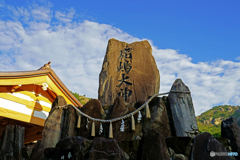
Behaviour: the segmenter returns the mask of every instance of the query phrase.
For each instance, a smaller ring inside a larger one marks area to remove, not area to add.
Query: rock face
[[[76,129],[75,131],[76,125],[76,120],[77,118],[75,109],[70,105],[67,105],[63,107],[55,107],[52,112],[46,120],[42,134],[42,146],[43,144],[44,148],[55,147],[55,146],[59,140],[63,138],[75,136],[77,133]]]
[[[3,133],[2,138],[0,144],[0,159],[5,160],[11,159],[12,160],[19,160],[21,156],[21,148],[23,147],[24,141],[24,134],[25,128],[20,126],[8,125],[7,125]]]
[[[42,140],[38,140],[36,145],[34,147],[31,155],[30,160],[43,160],[44,159],[43,146],[41,143],[42,143]]]
[[[48,117],[45,122],[44,128],[42,132],[42,145],[45,147],[43,148],[54,147],[57,143],[61,138],[61,133],[62,125],[64,121],[63,117],[64,115],[64,109],[62,106],[61,108],[55,107],[51,114]]]
[[[182,137],[185,136],[194,138],[198,133],[198,128],[194,109],[191,96],[190,93],[173,93],[173,92],[169,94],[168,99],[171,110],[176,136]],[[171,90],[174,91],[189,91],[189,88],[183,83],[181,79],[177,79],[173,84]]]
[[[149,104],[150,111],[151,115],[151,119],[149,120],[146,119],[146,116],[143,116],[144,117],[143,128],[143,133],[147,133],[150,129],[154,128],[159,130],[162,135],[166,138],[170,136],[171,136],[171,129],[169,123],[168,115],[167,114],[167,110],[165,105],[163,99],[159,97],[155,97]],[[142,114],[144,115],[146,113]]]
[[[144,139],[142,151],[142,160],[169,160],[170,158],[168,152],[167,146],[165,142],[165,138],[155,129],[151,129],[148,133],[144,135]]]
[[[216,137],[217,140],[226,148],[228,152],[232,152],[231,143],[230,145],[230,140],[228,138],[220,137]]]
[[[109,39],[108,45],[105,57],[103,63],[101,72],[99,76],[99,81],[98,98],[101,102],[102,105],[108,104],[112,105],[116,97],[120,96],[124,97],[125,102],[131,103],[135,103],[138,101],[147,101],[148,97],[158,93],[160,84],[160,76],[156,64],[154,57],[152,55],[152,50],[150,44],[146,41],[136,42],[129,44],[119,41],[115,39]]]
[[[106,117],[106,115],[103,109],[100,101],[96,99],[92,99],[86,103],[80,110],[84,113],[90,116],[91,117],[99,119],[105,119]],[[77,135],[80,136],[90,139],[92,139],[95,137],[91,137],[92,120],[91,122],[91,120],[87,120],[87,118],[82,116],[81,119],[81,125]],[[96,136],[100,136],[104,134],[99,135],[98,132],[99,134],[100,124],[99,122],[95,122],[95,132]],[[87,122],[89,121],[89,123]]]
[[[131,121],[131,117],[124,120],[124,132],[121,132],[120,129],[122,121],[119,121],[112,123],[113,131],[113,138],[117,140],[118,142],[123,141],[130,141],[134,140],[134,136],[135,137],[140,133],[142,132],[142,124],[137,122],[138,113],[134,115],[135,127],[135,131],[132,131]],[[120,117],[128,114],[132,112],[137,109],[134,106],[134,104],[130,105],[125,105],[124,98],[122,97],[117,97],[114,103],[109,115],[109,119],[112,119]],[[108,130],[108,124],[106,130],[107,132]],[[108,132],[107,133],[108,135]]]
[[[92,140],[89,140],[85,138],[78,136],[74,137],[70,137],[62,139],[58,142],[55,148],[55,150],[50,150],[50,153],[55,153],[53,154],[48,154],[49,159],[51,158],[54,160],[59,160],[62,158],[66,158],[64,159],[70,158],[78,160],[85,159],[89,158],[89,154],[88,152],[92,144]],[[52,157],[49,156],[53,155],[52,156]]]
[[[65,102],[64,98],[59,96],[54,100],[52,107],[52,109],[48,117],[45,122],[43,131],[42,132],[42,140],[39,145],[38,143],[38,148],[35,146],[31,159],[37,160],[40,159],[40,160],[44,159],[44,149],[46,148],[55,147],[55,146],[59,141],[61,139],[68,137],[76,136],[77,135],[76,126],[77,117],[75,109],[70,105],[61,106],[66,103]]]
[[[26,160],[30,159],[31,153],[32,155],[33,147],[25,147],[21,149],[21,155],[23,160],[25,160],[26,158]]]
[[[178,154],[183,154],[187,156],[191,155],[190,154],[192,143],[193,138],[189,137],[169,137],[165,139],[167,146],[174,150],[175,153]]]
[[[229,139],[230,140],[230,144],[232,149],[232,152],[238,152],[237,160],[238,159],[240,158],[240,127],[239,127],[235,118],[232,117],[228,119],[222,121],[221,126],[221,136]]]
[[[51,109],[49,113],[50,115],[55,108],[56,107],[60,106],[64,106],[68,104],[67,103],[63,96],[59,95],[55,98],[55,99],[53,103],[52,104]]]
[[[203,133],[198,135],[194,138],[194,143],[192,148],[191,159],[192,160],[202,160],[213,159],[213,158],[217,160],[230,160],[230,157],[226,156],[214,156],[211,153],[211,155],[210,154],[211,151],[216,152],[227,152],[226,148],[219,142],[217,141],[215,137],[213,137],[210,133],[206,132]],[[211,156],[212,155],[214,157],[211,157]]]
[[[218,118],[213,118],[212,120],[212,124],[217,125],[221,124],[222,120],[223,120],[225,119],[220,117]]]
[[[88,160],[95,160],[99,159],[104,160],[125,160],[125,156],[123,151],[122,150],[118,145],[116,140],[115,139],[111,139],[100,137],[96,137],[93,142],[90,152],[90,159]]]

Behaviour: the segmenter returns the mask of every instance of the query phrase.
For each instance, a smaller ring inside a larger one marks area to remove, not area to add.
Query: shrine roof
[[[20,71],[0,72],[0,93],[14,92],[23,91],[29,91],[33,90],[37,94],[36,90],[39,90],[40,94],[47,98],[52,102],[53,102],[57,95],[61,95],[64,97],[68,104],[72,104],[76,106],[81,107],[83,106],[77,99],[69,90],[63,83],[56,74],[51,68],[50,63],[52,62],[49,62],[39,69],[38,70],[28,71]],[[45,92],[42,88],[44,83],[47,83],[48,87],[48,88]]]

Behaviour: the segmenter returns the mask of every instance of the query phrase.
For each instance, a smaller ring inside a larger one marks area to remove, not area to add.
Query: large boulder
[[[63,158],[68,159],[66,158],[71,159],[69,158],[76,160],[86,159],[89,158],[89,151],[92,144],[92,140],[89,140],[85,138],[78,136],[74,136],[76,137],[69,137],[62,139],[57,143],[55,148],[49,148],[45,149],[45,159],[59,160]]]
[[[23,147],[21,150],[21,152],[22,160],[26,160],[30,159],[33,149],[33,147]]]
[[[50,113],[45,122],[44,128],[42,132],[42,142],[41,142],[45,149],[46,148],[51,147],[55,147],[55,146],[60,139],[61,139],[61,135],[62,125],[64,122],[64,108],[62,107],[55,107],[51,114]]]
[[[42,132],[42,144],[44,147],[45,148],[51,147],[55,147],[55,146],[59,140],[64,138],[69,137],[76,136],[77,133],[76,128],[76,123],[77,119],[76,110],[70,105],[65,105],[67,106],[59,107],[55,107],[52,112],[48,117],[45,122],[44,128]]]
[[[188,160],[189,159],[186,155],[180,154],[174,154],[172,158],[172,160]]]
[[[148,133],[144,135],[144,139],[142,151],[142,160],[168,160],[170,159],[167,146],[165,142],[165,138],[164,137],[160,132],[155,129],[151,129]]]
[[[117,140],[118,142],[123,141],[131,141],[135,139],[142,131],[142,123],[138,123],[137,119],[138,115],[138,113],[134,115],[135,127],[135,131],[132,131],[131,121],[131,117],[124,120],[124,132],[121,132],[120,129],[122,121],[117,121],[112,123],[113,134],[113,138]],[[134,104],[125,104],[124,99],[123,97],[117,97],[114,103],[109,115],[109,119],[112,119],[120,117],[128,114],[132,112],[137,109],[134,106]],[[106,129],[107,133],[106,135],[108,135],[108,126],[110,125],[107,125]]]
[[[101,101],[102,105],[109,104],[113,104],[114,100],[119,96],[124,97],[125,102],[131,103],[135,103],[138,101],[147,101],[148,97],[158,93],[160,85],[160,77],[155,60],[152,54],[152,50],[150,45],[148,41],[135,42],[130,44],[116,40],[117,39],[110,39],[108,43],[107,49],[103,63],[101,72],[99,76],[99,80],[98,99]]]
[[[218,154],[215,152],[225,152],[226,155],[228,152],[224,146],[219,142],[217,141],[215,137],[213,137],[210,133],[206,132],[203,133],[198,135],[194,138],[193,148],[192,146],[191,160],[206,160],[210,159],[221,160],[230,160],[230,157],[228,156],[218,156],[214,154]]]
[[[44,149],[42,148],[44,148],[42,144],[41,145],[42,141],[43,140],[38,140],[32,151],[32,153],[30,157],[30,160],[44,160]]]
[[[174,150],[175,153],[178,154],[183,154],[187,156],[191,155],[190,154],[193,138],[189,137],[169,137],[165,139],[165,141],[168,147],[169,147]]]
[[[76,126],[77,120],[77,116],[76,111],[71,105],[67,105],[63,106],[61,105],[66,104],[66,103],[63,97],[59,96],[57,96],[52,105],[52,108],[50,113],[45,122],[43,131],[42,132],[42,139],[41,144],[39,144],[38,152],[36,147],[34,150],[32,154],[31,159],[42,160],[44,159],[44,149],[47,148],[55,147],[55,146],[59,141],[61,139],[68,137],[76,136],[77,134]]]
[[[91,117],[98,119],[105,119],[106,117],[106,115],[104,109],[103,109],[100,101],[96,99],[92,99],[88,101],[80,110],[84,113]],[[88,139],[92,139],[95,138],[91,136],[92,122],[92,120],[85,118],[87,117],[81,116],[81,125],[77,135],[80,136],[84,137]],[[102,136],[103,134],[103,133],[99,135],[100,123],[101,122],[94,122],[95,124],[95,136]]]
[[[194,138],[199,132],[195,115],[194,107],[192,102],[192,98],[190,93],[181,93],[171,92],[168,96],[168,100],[171,110],[172,117],[175,130],[175,134],[173,133],[174,137],[175,135],[181,137],[185,136]],[[183,83],[181,79],[176,79],[172,86],[171,91],[190,91],[188,87]]]
[[[225,138],[228,138],[230,140],[230,144],[232,149],[232,152],[238,152],[238,156],[235,158],[239,159],[240,157],[240,127],[238,126],[236,118],[232,117],[228,119],[222,121],[221,126],[221,136]]]
[[[118,145],[116,140],[115,139],[111,139],[100,137],[95,137],[90,152],[90,159],[88,160],[99,160],[97,159],[106,160],[125,160],[125,156],[123,151]]]
[[[162,135],[166,138],[170,136],[171,136],[171,129],[169,123],[168,115],[167,114],[167,110],[165,105],[163,99],[159,97],[156,97],[152,99],[152,100],[149,104],[149,106],[151,118],[150,120],[146,119],[145,112],[142,112],[143,114],[144,119],[143,124],[143,133],[147,133],[150,129],[154,128],[159,130]]]
[[[142,142],[143,142],[140,138],[140,136],[138,136],[136,140],[128,141],[124,141],[118,142],[119,147],[124,151],[125,155],[125,157],[126,159],[135,160],[141,159],[141,154]]]
[[[9,159],[14,160],[19,160],[21,157],[21,148],[23,147],[24,141],[24,136],[25,128],[17,125],[7,125],[4,131],[3,132],[2,138],[0,144],[0,159],[7,160]]]
[[[232,152],[231,143],[230,145],[230,140],[228,138],[220,137],[216,137],[217,140],[226,148],[228,152]]]
[[[55,99],[52,104],[51,109],[49,113],[50,115],[55,108],[56,107],[63,106],[67,105],[67,103],[63,96],[59,95],[55,98]]]

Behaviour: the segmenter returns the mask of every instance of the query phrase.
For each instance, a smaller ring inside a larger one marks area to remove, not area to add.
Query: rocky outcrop
[[[190,93],[179,93],[171,92],[168,97],[169,104],[171,109],[171,113],[172,115],[176,136],[181,136],[194,137],[199,133],[195,114],[195,113],[192,101],[192,97],[191,97]],[[181,79],[177,79],[173,84],[171,90],[172,91],[190,91],[188,87],[183,83]]]
[[[206,124],[211,124],[213,119],[211,116],[208,120],[203,120],[203,123]]]
[[[63,96],[59,95],[55,98],[55,99],[52,104],[51,109],[49,113],[49,116],[56,107],[63,106],[67,105],[67,103]]]
[[[42,141],[43,140],[38,140],[36,144],[33,149],[30,159],[31,160],[43,160],[44,158],[44,149],[42,148],[44,148],[42,144],[41,145]]]
[[[188,156],[189,158],[190,154],[190,153],[192,145],[193,138],[189,137],[169,137],[165,139],[165,140],[168,148],[169,146],[173,151],[174,149],[174,153],[178,154],[182,154]]]
[[[170,158],[168,152],[168,150],[167,145],[166,145],[164,136],[158,131],[155,129],[151,129],[149,132],[144,135],[144,139],[142,151],[142,160],[169,160]]]
[[[47,148],[55,147],[55,146],[59,141],[61,139],[68,137],[76,136],[77,134],[76,127],[77,117],[75,109],[70,105],[60,106],[66,103],[62,96],[58,96],[54,101],[52,107],[52,109],[50,113],[45,122],[43,131],[42,132],[42,141],[39,141],[38,148],[35,147],[33,153],[31,157],[32,160],[40,160],[44,159],[44,149]]]
[[[89,150],[92,144],[92,140],[89,140],[85,138],[78,136],[74,136],[76,137],[70,137],[62,139],[57,143],[55,148],[49,148],[45,149],[45,158],[54,160],[67,159],[72,159],[76,160],[87,159],[89,158]]]
[[[105,119],[106,117],[105,111],[103,109],[100,101],[96,99],[92,99],[86,103],[80,110],[84,113],[90,116],[91,117],[98,119]],[[82,116],[81,119],[81,125],[79,130],[78,128],[78,134],[76,135],[81,136],[90,139],[91,139],[95,138],[91,136],[92,122],[93,121],[89,119],[89,120],[85,117]],[[100,126],[100,122],[94,122],[95,124],[95,136],[102,136],[103,134],[103,133],[99,135],[98,133],[99,133]]]
[[[154,128],[159,130],[162,135],[166,138],[170,136],[171,136],[171,129],[169,123],[168,115],[167,114],[167,110],[165,105],[163,99],[159,97],[155,97],[149,104],[150,111],[151,115],[151,119],[149,120],[146,119],[145,112],[143,112],[144,121],[143,122],[143,133],[147,133],[150,129]]]
[[[210,133],[206,132],[203,133],[198,135],[194,138],[193,148],[192,146],[191,160],[202,160],[213,159],[213,157],[218,160],[230,160],[230,157],[226,156],[215,156],[215,154],[213,153],[220,152],[226,152],[227,155],[227,151],[226,149],[221,143],[217,141],[215,137],[213,137]]]
[[[230,140],[230,144],[232,149],[232,152],[238,152],[237,160],[238,159],[240,158],[240,127],[239,127],[235,118],[232,117],[228,119],[222,121],[221,126],[221,136],[225,138],[228,138]]]
[[[33,149],[33,147],[23,147],[21,150],[21,152],[22,160],[26,160],[30,159]]]
[[[135,129],[136,130],[132,131],[131,121],[131,117],[126,119],[124,119],[124,131],[121,132],[120,127],[121,129],[122,121],[119,121],[112,123],[113,131],[113,138],[117,140],[118,142],[123,141],[131,141],[135,139],[142,131],[142,124],[137,122],[138,113],[133,116],[134,117],[135,125]],[[137,109],[134,106],[134,104],[125,104],[124,99],[123,97],[117,97],[115,101],[114,102],[112,109],[110,112],[109,117],[108,119],[112,119],[120,117],[128,114],[132,112]],[[109,125],[107,125],[106,130],[105,128],[107,135],[106,133],[106,137],[108,137],[108,129]]]
[[[43,148],[54,147],[57,143],[61,138],[61,133],[62,125],[64,122],[64,108],[62,107],[55,107],[52,112],[48,117],[45,122],[44,128],[42,132],[42,145],[45,147]]]
[[[141,140],[140,136],[137,136],[135,140],[129,141],[124,141],[118,142],[119,147],[123,150],[125,154],[125,158],[131,160],[136,160],[141,159],[141,151],[142,143],[141,145],[142,140]]]
[[[119,41],[115,39],[110,39],[108,43],[107,49],[103,63],[101,72],[99,76],[99,81],[98,98],[101,102],[102,105],[108,104],[112,105],[115,99],[119,96],[124,97],[125,102],[131,103],[135,103],[139,101],[147,101],[148,97],[158,93],[160,85],[160,77],[155,60],[152,54],[152,50],[150,44],[146,41],[136,42],[129,44]]]
[[[229,107],[225,109],[229,112],[232,112],[234,110],[230,107]]]
[[[212,120],[212,124],[217,125],[221,124],[222,120],[223,120],[225,119],[220,117],[218,118],[213,118]]]
[[[180,154],[174,154],[172,158],[172,160],[188,160],[189,159],[186,155]]]
[[[98,137],[94,138],[92,146],[90,152],[90,158],[89,160],[105,159],[108,160],[125,160],[125,156],[123,151],[118,145],[116,140],[114,139],[105,138],[101,137]]]
[[[0,159],[7,160],[19,160],[21,157],[21,148],[23,147],[24,141],[24,134],[25,128],[17,125],[7,125],[4,131],[3,132],[2,138],[0,144]]]
[[[215,137],[227,150],[228,152],[232,152],[231,143],[230,145],[230,140],[228,138],[220,137]]]

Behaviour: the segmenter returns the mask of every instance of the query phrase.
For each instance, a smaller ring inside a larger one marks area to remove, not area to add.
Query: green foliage
[[[216,132],[218,133],[214,133],[213,136],[216,137],[221,137],[221,132]]]
[[[79,93],[73,92],[71,90],[71,92],[78,100],[81,104],[85,105],[87,101],[89,101],[91,99],[93,98],[88,98],[84,96],[86,95],[82,96],[78,94]]]
[[[236,118],[240,117],[240,112],[235,113],[237,112],[235,112],[232,116]]]
[[[236,118],[240,117],[240,112],[234,112],[240,108],[240,106],[222,105],[218,106],[216,106],[209,110],[203,113],[199,116],[198,115],[197,122],[199,130],[200,133],[207,132],[208,132],[214,136],[215,137],[221,137],[221,124],[216,125],[212,124],[211,120],[215,118],[221,118],[226,119],[231,117],[232,116]],[[204,121],[208,121],[211,123],[209,124],[204,124]]]

